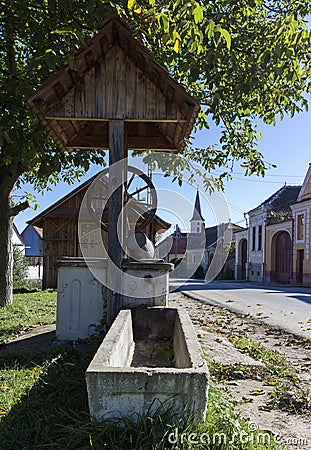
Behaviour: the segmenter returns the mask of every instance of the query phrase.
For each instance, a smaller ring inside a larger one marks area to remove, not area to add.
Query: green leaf
[[[75,35],[74,31],[72,29],[68,28],[63,28],[65,29],[57,29],[51,32],[51,34],[60,34],[58,35],[67,34],[73,34]]]
[[[129,10],[133,9],[135,1],[136,0],[128,0],[128,2],[127,6]]]
[[[167,15],[163,13],[162,12],[159,16],[159,22],[160,26],[162,21],[162,23],[163,29],[165,33],[168,33],[169,31],[169,23]]]
[[[219,29],[221,30],[219,30],[221,34],[224,38],[225,39],[228,50],[232,49],[231,48],[231,37],[228,31],[222,28]]]
[[[210,20],[207,27],[206,28],[207,36],[209,39],[213,37],[214,36],[214,32],[215,24],[213,20]]]
[[[177,54],[179,52],[180,46],[180,40],[178,39],[176,39],[174,45],[174,50]]]
[[[193,11],[193,14],[196,25],[197,24],[201,22],[202,22],[203,18],[203,10],[199,3],[196,3],[196,5]]]

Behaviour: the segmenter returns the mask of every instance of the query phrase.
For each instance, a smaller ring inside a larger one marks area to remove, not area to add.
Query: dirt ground
[[[235,314],[223,308],[209,305],[188,297],[181,293],[171,293],[170,298],[170,305],[186,308],[196,331],[199,340],[208,358],[216,369],[213,375],[217,381],[217,385],[231,396],[237,400],[237,409],[243,417],[248,420],[250,429],[260,429],[276,436],[277,441],[281,442],[291,449],[311,450],[311,341],[301,339],[255,321],[244,315]],[[243,349],[235,347],[237,339],[248,339],[258,344],[259,351],[251,353],[247,348]],[[260,351],[269,355],[269,361],[260,356]]]

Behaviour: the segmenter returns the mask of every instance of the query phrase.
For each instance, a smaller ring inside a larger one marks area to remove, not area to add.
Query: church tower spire
[[[199,194],[199,190],[197,190],[195,202],[194,209],[192,217],[190,221],[191,227],[191,233],[200,233],[203,231],[204,227],[204,219],[201,212],[201,207]]]

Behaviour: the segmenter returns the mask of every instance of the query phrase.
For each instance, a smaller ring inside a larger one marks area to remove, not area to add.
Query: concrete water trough
[[[193,326],[186,311],[182,309],[154,307],[129,309],[120,311],[90,364],[86,372],[86,380],[90,412],[91,416],[99,421],[124,417],[132,417],[134,421],[140,416],[153,414],[161,405],[171,411],[174,422],[182,418],[190,417],[196,422],[203,421],[206,413],[209,377],[207,367],[203,359]]]

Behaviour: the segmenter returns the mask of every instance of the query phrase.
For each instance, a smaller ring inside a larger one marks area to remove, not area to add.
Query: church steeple
[[[192,217],[190,221],[191,225],[191,233],[199,233],[203,231],[204,225],[204,219],[201,212],[201,207],[199,194],[199,190],[197,190],[195,202],[194,209]]]

